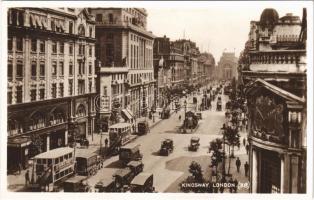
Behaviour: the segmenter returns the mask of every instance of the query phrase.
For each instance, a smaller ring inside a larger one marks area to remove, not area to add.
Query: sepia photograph
[[[312,2],[287,2],[279,4],[252,2],[248,4],[227,2],[219,6],[214,4],[188,4],[160,2],[160,6],[152,6],[128,3],[80,4],[60,2],[43,6],[34,2],[30,4],[7,4],[2,10],[7,25],[1,27],[6,34],[1,40],[5,49],[1,72],[6,83],[1,85],[7,102],[3,101],[6,120],[1,123],[7,131],[1,139],[2,151],[1,160],[6,159],[0,169],[7,184],[0,186],[9,193],[26,192],[26,195],[39,192],[70,193],[164,193],[249,194],[312,194],[312,153],[312,132],[313,120],[312,116],[313,88],[308,82],[313,80],[312,58],[313,39]]]

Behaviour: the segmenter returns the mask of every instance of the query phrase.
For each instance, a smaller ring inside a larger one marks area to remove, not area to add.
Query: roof
[[[117,123],[113,125],[112,125],[108,128],[122,128],[132,126],[130,125],[132,124],[123,122],[121,123]]]
[[[80,181],[82,181],[88,178],[86,177],[88,176],[75,176],[73,177],[72,177],[65,181],[65,182],[70,183],[76,183]]]
[[[76,148],[75,157],[87,158],[91,157],[95,155],[97,155],[93,150],[87,149],[80,149]]]
[[[50,159],[59,157],[66,154],[73,153],[74,151],[74,149],[69,147],[62,147],[60,148],[54,149],[40,154],[34,157],[34,159]]]
[[[198,137],[192,137],[191,140],[200,140],[200,138]]]
[[[305,99],[304,99],[293,94],[278,87],[266,81],[259,78],[253,82],[247,90],[246,93],[250,93],[255,84],[262,84],[264,87],[265,88],[278,95],[288,100],[296,101],[300,103],[305,103]]]
[[[144,185],[144,184],[149,177],[153,176],[153,174],[151,173],[143,172],[139,174],[132,180],[131,184],[136,185]]]
[[[143,163],[140,161],[131,161],[126,165],[129,166],[135,167],[141,164]]]
[[[122,177],[123,177],[131,173],[131,170],[128,168],[122,168],[124,169],[120,169],[115,172],[113,176],[118,175]]]
[[[130,143],[126,145],[121,147],[120,149],[132,149],[136,147],[139,147],[141,145],[139,144]]]

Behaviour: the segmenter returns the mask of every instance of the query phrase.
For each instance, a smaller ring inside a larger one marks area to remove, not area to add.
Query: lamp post
[[[184,120],[183,124],[184,122],[183,127],[184,125],[183,133],[186,133],[186,112],[187,106],[187,102],[185,99],[184,104]]]

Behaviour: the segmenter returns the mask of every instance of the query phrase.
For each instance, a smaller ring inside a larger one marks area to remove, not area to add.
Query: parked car
[[[188,148],[190,151],[197,151],[200,145],[199,140],[200,142],[200,138],[198,137],[192,137],[190,141],[190,144]]]
[[[133,179],[131,183],[130,188],[131,192],[143,193],[146,192],[154,192],[155,190],[153,186],[153,174],[151,173],[146,173],[142,172]]]
[[[168,156],[172,151],[173,153],[173,148],[174,148],[173,144],[173,140],[169,139],[164,139],[166,140],[162,141],[161,146],[159,153],[160,155],[164,155]]]
[[[140,148],[139,150],[140,145],[139,144],[135,145],[133,144],[129,144],[125,146],[120,148],[119,159],[124,165],[125,165],[131,161],[133,160],[137,161],[142,160],[143,155],[140,152]]]
[[[91,188],[86,182],[87,176],[75,176],[67,180],[63,183],[64,192],[89,192]]]

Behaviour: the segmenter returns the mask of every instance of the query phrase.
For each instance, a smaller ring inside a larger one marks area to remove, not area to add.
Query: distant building
[[[300,17],[289,14],[280,18],[276,10],[272,9],[265,9],[262,13],[259,21],[252,21],[248,41],[240,59],[241,81],[243,81],[247,98],[249,122],[249,135],[250,151],[249,155],[250,169],[250,191],[253,193],[306,193],[306,158],[307,150],[306,129],[307,125],[306,88],[306,69],[307,69],[305,44],[306,40],[306,9],[301,23]]]
[[[155,82],[153,72],[153,34],[146,29],[147,19],[147,13],[145,9],[135,8],[92,8],[91,13],[96,17],[96,26],[97,44],[96,48],[97,56],[101,64],[99,71],[100,76],[99,87],[99,94],[110,97],[110,107],[103,113],[106,125],[109,123],[109,118],[112,114],[113,109],[117,112],[122,114],[121,116],[125,118],[130,118],[145,116],[154,105]],[[130,121],[133,119],[124,119]]]
[[[77,122],[78,126],[75,133],[77,138],[85,138],[91,136],[94,130],[95,112],[94,102],[96,77],[94,64],[95,60],[95,20],[86,9],[58,8],[54,9],[42,8],[10,8],[8,12],[8,88],[7,92],[8,114],[8,169],[14,169],[20,164],[26,168],[29,159],[39,153],[67,145],[74,140],[73,130],[68,128],[70,124]]]
[[[234,78],[238,79],[237,70],[238,62],[238,58],[235,57],[235,53],[223,52],[223,53],[218,63],[217,74],[219,79],[224,80],[231,80]]]
[[[215,60],[212,54],[208,53],[204,52],[206,53],[201,53],[198,59],[199,71],[200,81],[201,85],[205,85],[210,83],[209,82],[215,78],[214,75],[215,64]]]

